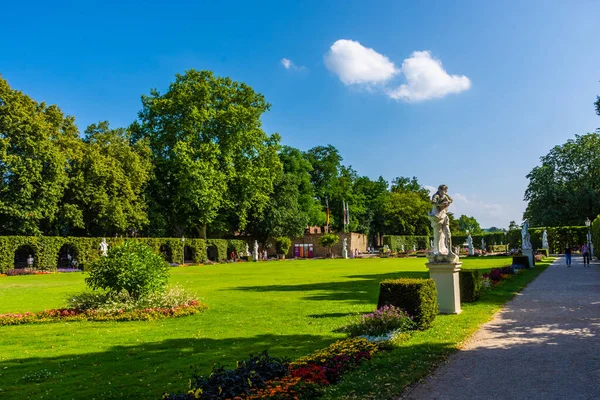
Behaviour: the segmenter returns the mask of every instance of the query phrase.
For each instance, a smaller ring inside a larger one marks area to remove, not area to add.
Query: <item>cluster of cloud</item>
[[[446,72],[440,60],[433,58],[429,51],[416,51],[412,53],[411,57],[404,60],[400,69],[385,56],[370,48],[365,47],[356,41],[342,39],[335,42],[325,56],[325,65],[331,72],[335,73],[345,85],[361,85],[369,88],[380,87],[391,98],[411,102],[417,102],[436,98],[440,98],[452,93],[459,93],[469,89],[471,85],[469,78],[463,75],[451,75]],[[397,75],[404,75],[406,83],[394,88],[389,86],[389,81]]]
[[[284,68],[288,70],[300,70],[305,69],[305,67],[294,64],[291,59],[286,58],[282,58],[280,61]]]

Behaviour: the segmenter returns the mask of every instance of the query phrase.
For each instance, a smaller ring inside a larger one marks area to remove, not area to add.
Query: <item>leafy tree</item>
[[[129,240],[119,245],[110,247],[106,257],[101,257],[90,264],[89,276],[85,279],[87,286],[93,289],[103,289],[110,293],[118,293],[124,290],[134,299],[138,299],[150,293],[163,291],[168,281],[170,267],[168,263],[148,246],[141,243]]]
[[[599,115],[600,117],[600,96],[597,96],[597,99],[595,103],[594,103],[597,115]]]
[[[353,200],[350,204],[350,209],[351,223],[357,226],[352,225],[353,231],[368,234],[374,236],[377,232],[381,232],[380,228],[375,226],[375,218],[379,211],[377,207],[381,202],[380,198],[388,194],[388,183],[381,175],[375,182],[366,177],[360,177],[355,180],[353,187],[354,196]]]
[[[456,232],[460,231],[460,226],[453,213],[449,212],[447,214],[449,218],[449,223],[450,231],[452,232]]]
[[[312,166],[311,179],[314,189],[316,197],[321,201],[322,205],[325,205],[325,198],[331,196],[338,177],[342,159],[337,149],[331,145],[319,146],[309,149],[305,154],[306,158]]]
[[[504,230],[500,228],[494,226],[489,228],[486,231],[490,233],[503,232],[504,232]]]
[[[0,76],[0,216],[3,234],[35,235],[44,233],[45,228],[54,223],[58,217],[65,188],[69,181],[69,157],[73,143],[78,141],[78,133],[73,117],[65,116],[57,106],[37,102],[21,92],[11,88],[6,80]]]
[[[101,236],[130,233],[140,231],[148,222],[144,192],[145,186],[150,178],[151,168],[149,150],[143,140],[131,145],[129,133],[123,129],[110,129],[108,121],[90,125],[86,130],[81,147],[81,157],[73,160],[71,178],[62,203],[67,217],[60,231],[64,234],[74,232],[82,235]],[[80,231],[73,231],[69,226],[84,228]]]
[[[548,226],[581,225],[586,218],[594,219],[600,212],[600,156],[600,133],[592,133],[581,136],[576,134],[575,139],[568,140],[565,144],[556,146],[546,155],[541,158],[541,165],[534,167],[527,177],[530,181],[524,197],[528,204],[524,215],[530,222],[531,226]]]
[[[429,222],[427,214],[431,207],[429,200],[424,199],[421,193],[409,191],[407,192],[389,192],[380,198],[380,203],[378,207],[379,212],[376,218],[376,223],[379,227],[381,233],[395,235],[429,235]]]
[[[508,230],[510,231],[511,230],[520,229],[519,225],[514,221],[510,221],[509,224]]]
[[[148,191],[152,213],[151,219],[152,229],[157,232],[169,231],[179,234],[192,228],[200,237],[206,237],[207,226],[214,223],[221,229],[239,230],[245,228],[250,210],[261,212],[269,200],[275,179],[282,166],[277,155],[279,135],[267,136],[262,129],[260,117],[270,107],[263,96],[244,83],[235,82],[228,78],[215,77],[212,72],[191,69],[182,75],[178,75],[165,94],[153,89],[148,96],[142,96],[142,109],[139,114],[139,122],[133,124],[131,129],[137,139],[147,138],[152,153],[155,172]]]
[[[333,256],[332,251],[332,247],[339,242],[339,236],[336,235],[332,233],[322,235],[319,239],[319,241],[320,245],[324,247],[329,249],[330,256],[334,257]]]
[[[480,225],[474,217],[469,217],[465,215],[461,215],[458,220],[459,230],[466,233],[467,231],[472,234],[477,234],[482,232]]]
[[[291,239],[287,237],[277,237],[275,241],[275,245],[277,254],[282,255],[283,255],[287,254],[291,245]]]

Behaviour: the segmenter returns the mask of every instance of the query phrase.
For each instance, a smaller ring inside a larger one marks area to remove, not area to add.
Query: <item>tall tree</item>
[[[37,102],[21,92],[11,88],[6,80],[0,76],[0,215],[2,234],[11,234],[35,235],[44,233],[45,226],[51,225],[56,221],[64,191],[69,181],[69,160],[70,148],[78,139],[78,132],[73,117],[65,116],[57,106]]]
[[[279,135],[266,135],[261,126],[261,115],[271,107],[261,95],[245,84],[227,78],[215,77],[212,72],[191,69],[182,75],[178,74],[166,93],[162,94],[155,90],[142,97],[142,109],[139,114],[139,122],[132,125],[131,129],[138,139],[147,138],[153,157],[155,173],[148,192],[151,198],[153,215],[151,219],[152,228],[157,232],[168,231],[177,235],[190,230],[201,237],[206,237],[207,226],[216,222],[222,227],[227,223],[230,229],[240,230],[245,228],[250,210],[261,211],[266,205],[273,190],[273,183],[282,166],[277,155]]]
[[[520,229],[519,225],[514,221],[510,221],[509,224],[508,230],[510,231],[511,230]]]
[[[477,220],[473,217],[469,217],[465,215],[461,215],[457,220],[459,227],[460,231],[466,233],[467,231],[474,234],[481,233],[482,231],[481,227]]]
[[[108,121],[103,121],[88,127],[83,138],[81,156],[72,163],[71,179],[62,203],[69,222],[60,229],[60,233],[100,236],[131,233],[141,231],[148,222],[144,190],[151,174],[150,153],[144,140],[131,145],[129,133],[123,129],[110,129]],[[64,229],[70,226],[83,229]]]
[[[319,146],[312,148],[306,152],[306,157],[312,166],[311,177],[316,197],[325,205],[325,198],[330,197],[333,193],[337,178],[339,177],[342,159],[337,149],[331,145]]]
[[[575,139],[568,140],[565,144],[556,146],[546,155],[541,158],[541,165],[534,167],[527,177],[530,181],[524,197],[528,203],[524,217],[529,219],[531,226],[581,225],[586,218],[592,219],[600,213],[600,157],[600,133],[591,133],[582,136],[576,135]]]
[[[599,115],[600,117],[600,96],[597,96],[597,99],[595,103],[594,103],[597,115]]]

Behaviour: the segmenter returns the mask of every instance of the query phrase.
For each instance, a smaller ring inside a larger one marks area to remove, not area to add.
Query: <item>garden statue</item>
[[[403,243],[401,246],[401,251],[404,253],[405,252],[405,248]]]
[[[548,241],[547,231],[548,230],[544,229],[542,237],[542,248],[548,249],[549,248]]]
[[[101,243],[100,244],[100,249],[101,255],[106,257],[107,256],[108,246],[107,241],[106,243],[106,238],[103,238]]]
[[[431,240],[430,241],[430,251],[433,251],[434,247],[434,243],[433,239]]]
[[[247,256],[250,256],[249,246],[247,242],[246,241],[245,254],[243,255]]]
[[[523,222],[522,231],[522,248],[523,250],[527,250],[532,249],[532,247],[530,239],[530,235],[528,231],[529,224],[527,219]]]
[[[27,259],[26,258],[27,266],[28,268],[32,268],[33,267],[34,259],[32,255],[30,253]]]
[[[473,240],[470,233],[469,233],[467,238],[468,248],[468,254],[471,256],[475,255],[474,254]]]
[[[344,238],[343,242],[342,255],[343,258],[346,259],[348,258],[347,245],[347,238]]]
[[[482,252],[484,252],[486,248],[485,247],[485,242],[483,237],[481,240],[481,248]]]
[[[416,244],[413,244],[413,251],[416,252],[417,251],[416,246]]]
[[[254,261],[258,261],[259,257],[258,250],[258,243],[256,239],[254,243],[253,259]]]
[[[440,185],[437,192],[431,198],[432,208],[428,215],[433,231],[433,245],[431,249],[432,256],[445,255],[454,255],[451,249],[451,235],[449,225],[449,218],[447,214],[449,205],[454,201],[447,193],[448,189],[446,185]]]

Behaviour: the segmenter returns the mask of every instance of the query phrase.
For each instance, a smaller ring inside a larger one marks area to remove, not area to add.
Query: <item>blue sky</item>
[[[94,121],[109,120],[112,126],[126,126],[135,119],[141,105],[140,96],[153,88],[165,90],[176,74],[191,68],[212,70],[217,74],[243,81],[265,95],[273,109],[263,117],[265,131],[280,133],[283,143],[303,149],[330,143],[338,148],[346,163],[368,177],[416,176],[423,185],[433,186],[446,182],[455,198],[454,213],[475,216],[484,227],[495,226],[507,227],[510,220],[520,222],[525,205],[522,197],[528,181],[525,176],[552,147],[600,126],[592,104],[600,90],[600,44],[596,35],[600,2],[593,0],[524,2],[441,1],[407,2],[403,1],[294,1],[286,2],[162,1],[8,2],[2,6],[3,39],[0,48],[0,73],[14,87],[41,101],[58,104],[66,113],[75,116],[81,130]],[[282,58],[293,62],[286,68]]]

